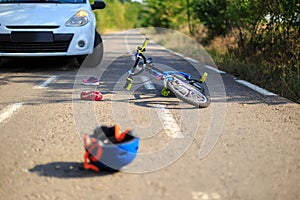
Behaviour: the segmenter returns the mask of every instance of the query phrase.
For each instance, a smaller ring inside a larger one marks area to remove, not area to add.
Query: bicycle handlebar
[[[128,90],[130,90],[130,89],[132,85],[133,81],[132,77],[135,75],[142,73],[144,69],[141,69],[139,72],[135,73],[134,73],[139,62],[140,58],[142,58],[144,62],[144,64],[146,63],[146,59],[144,55],[143,54],[143,53],[146,49],[147,44],[148,46],[149,38],[145,38],[145,40],[142,46],[138,46],[137,51],[137,55],[136,53],[137,58],[135,62],[135,63],[130,71],[130,74],[126,80],[126,82],[124,88]]]
[[[145,40],[142,46],[140,47],[139,45],[138,50],[138,54],[141,54],[145,51],[147,44],[148,46],[149,38],[145,38]]]

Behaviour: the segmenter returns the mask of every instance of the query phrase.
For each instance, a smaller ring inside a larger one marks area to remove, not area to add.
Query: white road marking
[[[210,193],[204,192],[192,192],[192,199],[197,200],[216,200],[221,199],[221,195],[219,193],[215,192]]]
[[[208,65],[204,65],[204,67],[217,73],[222,74],[224,74],[227,73],[218,69]]]
[[[181,54],[177,52],[174,52],[173,50],[173,54],[178,55],[176,56],[183,57],[183,58],[185,57]]]
[[[169,52],[170,53],[174,54],[175,52],[171,50],[166,48],[163,46],[157,44],[155,45]]]
[[[186,57],[183,55],[174,51],[167,49],[167,51],[178,56],[183,58],[188,61],[190,61],[196,63],[200,63],[199,61],[189,57]],[[218,69],[208,65],[206,65],[202,66],[217,73],[222,74],[224,74],[227,73]]]
[[[58,76],[52,76],[49,78],[44,82],[43,81],[40,85],[33,87],[36,89],[42,89],[47,88],[49,84],[59,78]]]
[[[176,122],[171,113],[168,109],[166,109],[165,105],[156,105],[157,108],[159,108],[158,113],[160,118],[163,120],[164,128],[165,131],[168,136],[174,138],[184,138],[184,137],[179,127]]]
[[[166,48],[160,45],[157,45],[160,47],[164,49],[170,53],[178,56],[184,58],[185,56],[179,53],[172,50]]]
[[[24,103],[16,103],[8,105],[1,113],[0,116],[0,124],[5,120],[13,115],[14,112],[23,106]]]
[[[155,86],[154,85],[149,79],[149,77],[145,76],[141,76],[141,79],[144,83],[145,88],[148,90],[156,90]]]
[[[275,94],[266,90],[255,85],[246,81],[242,80],[234,80],[237,82],[257,92],[266,96],[277,96],[277,94]]]
[[[199,61],[189,57],[185,57],[185,60],[190,61],[196,63],[201,63]]]

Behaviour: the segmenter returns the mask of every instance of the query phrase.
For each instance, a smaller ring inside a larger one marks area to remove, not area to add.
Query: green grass
[[[283,65],[285,64],[278,65],[267,62],[260,62],[252,63],[244,59],[240,59],[233,55],[228,53],[226,54],[218,54],[216,50],[209,50],[209,53],[212,57],[216,64],[220,69],[238,77],[242,79],[246,80],[259,86],[289,99],[295,102],[300,103],[300,63],[294,63],[294,65]]]

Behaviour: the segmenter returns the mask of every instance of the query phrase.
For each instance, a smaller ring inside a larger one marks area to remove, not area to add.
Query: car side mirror
[[[99,9],[104,9],[106,7],[106,3],[102,0],[96,0],[93,2],[95,3],[91,5],[92,10]]]

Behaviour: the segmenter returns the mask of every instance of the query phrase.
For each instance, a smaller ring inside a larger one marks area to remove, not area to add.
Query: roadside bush
[[[97,20],[97,24],[98,30],[100,33],[104,33],[116,31],[125,30],[137,27],[139,27],[141,22],[140,17],[140,12],[143,8],[140,3],[136,2],[128,3],[124,3],[118,0],[106,0],[106,8],[102,10],[96,10],[95,13]]]

